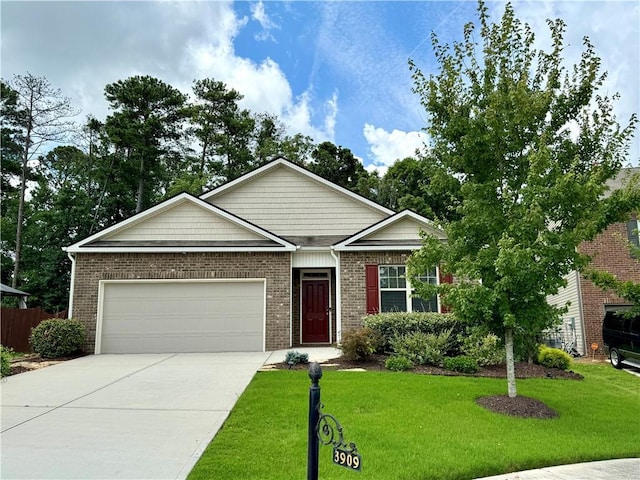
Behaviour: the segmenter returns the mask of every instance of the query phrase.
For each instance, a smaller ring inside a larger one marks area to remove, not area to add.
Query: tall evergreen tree
[[[105,86],[105,96],[114,112],[107,118],[105,126],[106,132],[121,158],[123,164],[135,171],[134,176],[136,180],[136,204],[135,211],[139,212],[150,205],[167,185],[167,163],[170,153],[182,136],[182,131],[186,96],[173,87],[158,79],[148,76],[135,76]]]
[[[16,287],[19,280],[22,243],[22,234],[25,216],[25,195],[27,188],[27,182],[31,174],[31,161],[36,159],[41,148],[45,145],[65,140],[70,134],[75,126],[70,119],[80,113],[72,107],[69,99],[63,96],[61,90],[53,88],[45,77],[38,77],[28,73],[24,75],[15,75],[9,85],[12,91],[16,93],[17,97],[14,108],[15,117],[13,123],[13,128],[19,132],[14,137],[14,141],[19,142],[21,154],[21,162],[19,178],[19,192],[16,223],[14,263],[12,282],[12,286]]]

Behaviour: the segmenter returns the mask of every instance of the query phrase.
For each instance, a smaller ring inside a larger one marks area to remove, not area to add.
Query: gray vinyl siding
[[[420,240],[421,238],[419,233],[421,228],[425,229],[426,227],[409,218],[405,218],[394,223],[384,228],[362,238],[362,240],[395,240],[399,239],[412,240]]]
[[[294,170],[281,166],[211,197],[206,200],[211,203],[278,235],[302,236],[307,235],[351,235],[387,217],[384,212],[357,200]]]
[[[568,340],[571,335],[569,325],[574,318],[575,324],[577,342],[577,348],[580,353],[585,355],[584,332],[580,298],[579,282],[580,280],[578,272],[574,271],[566,276],[567,286],[560,289],[557,294],[546,297],[549,304],[562,307],[568,304],[568,309],[567,313],[563,315],[560,327],[562,335]]]
[[[264,239],[259,235],[222,217],[191,203],[185,202],[162,211],[152,217],[144,219],[139,223],[131,225],[104,238],[106,240],[129,241],[186,240],[193,241],[203,240],[214,241],[247,240]]]

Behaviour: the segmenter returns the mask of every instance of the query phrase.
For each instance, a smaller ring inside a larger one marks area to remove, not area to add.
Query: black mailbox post
[[[357,471],[361,471],[361,459],[355,443],[345,443],[343,435],[342,426],[333,415],[320,413],[323,407],[320,401],[320,390],[319,381],[322,376],[322,370],[318,363],[312,362],[309,369],[309,376],[312,382],[309,390],[308,441],[308,469],[307,480],[318,480],[319,452],[320,442],[324,445],[333,445],[333,463]]]

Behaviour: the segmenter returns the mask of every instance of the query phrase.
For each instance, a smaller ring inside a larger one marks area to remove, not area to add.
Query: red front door
[[[305,280],[300,283],[302,283],[302,343],[329,343],[329,280]]]

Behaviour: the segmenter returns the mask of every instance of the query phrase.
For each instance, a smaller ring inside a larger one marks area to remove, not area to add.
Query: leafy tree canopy
[[[560,312],[545,301],[564,284],[563,276],[574,269],[582,269],[589,260],[575,249],[582,241],[591,239],[612,222],[621,221],[640,204],[638,188],[615,191],[605,199],[606,181],[617,174],[624,162],[636,120],[635,114],[624,127],[618,124],[612,112],[612,98],[597,94],[607,74],[600,73],[600,61],[587,37],[580,62],[568,71],[563,65],[563,34],[566,26],[562,20],[548,20],[552,44],[549,52],[534,50],[534,34],[529,26],[516,18],[512,4],[507,4],[500,22],[491,23],[485,3],[478,2],[479,32],[473,23],[466,24],[462,41],[442,45],[433,33],[432,42],[440,72],[427,78],[412,61],[414,88],[429,116],[432,165],[439,173],[431,179],[435,189],[455,183],[461,195],[456,211],[460,218],[440,222],[448,237],[446,245],[431,237],[425,237],[423,248],[412,258],[410,270],[414,275],[435,264],[458,279],[457,283],[438,287],[444,299],[464,318],[489,324],[496,333],[504,332],[507,347],[509,396],[516,396],[513,349],[514,332],[522,344],[556,322]],[[433,291],[424,284],[417,289],[424,298]]]

